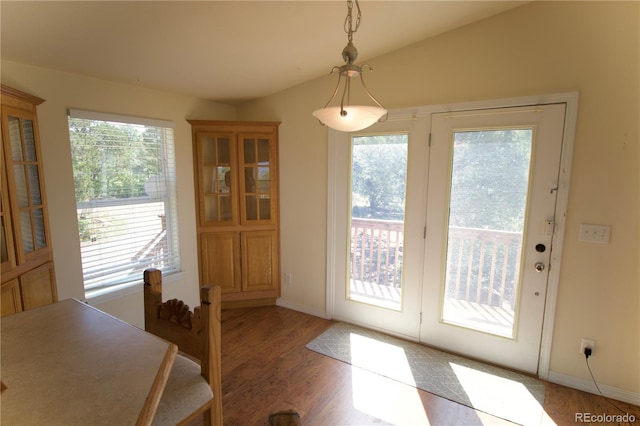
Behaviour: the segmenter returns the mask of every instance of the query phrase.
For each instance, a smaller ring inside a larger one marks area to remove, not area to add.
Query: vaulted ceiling
[[[344,25],[347,9],[346,1],[13,1],[3,0],[0,4],[1,55],[3,59],[120,82],[165,90],[222,102],[236,103],[274,93],[329,73],[333,66],[342,64],[341,51],[347,41]],[[522,1],[364,1],[360,2],[362,13],[361,27],[354,35],[354,43],[360,53],[358,63],[526,3]]]

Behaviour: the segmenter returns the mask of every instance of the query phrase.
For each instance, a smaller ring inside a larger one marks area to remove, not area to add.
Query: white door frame
[[[564,93],[493,100],[398,109],[389,111],[388,120],[410,120],[419,117],[427,117],[434,113],[451,112],[466,110],[499,108],[503,107],[532,106],[544,104],[566,103],[565,123],[559,173],[553,244],[554,248],[551,254],[548,287],[546,295],[539,361],[538,376],[543,379],[547,379],[549,374],[550,359],[560,274],[565,231],[572,157],[574,145],[579,95],[577,91]],[[326,277],[326,318],[333,318],[335,285],[335,260],[336,244],[345,242],[336,240],[336,201],[334,188],[338,185],[336,168],[337,144],[349,144],[349,134],[328,129],[328,176],[327,199],[327,254]]]

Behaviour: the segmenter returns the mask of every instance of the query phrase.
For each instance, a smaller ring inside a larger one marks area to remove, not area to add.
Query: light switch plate
[[[606,225],[588,224],[580,224],[579,237],[579,241],[601,243],[607,244],[610,240],[611,226]]]

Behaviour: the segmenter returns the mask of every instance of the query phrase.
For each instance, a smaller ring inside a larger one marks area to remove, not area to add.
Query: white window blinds
[[[86,298],[90,298],[140,282],[144,269],[152,267],[169,274],[180,270],[180,261],[177,218],[175,159],[172,122],[75,110],[69,110],[69,128],[84,282]]]

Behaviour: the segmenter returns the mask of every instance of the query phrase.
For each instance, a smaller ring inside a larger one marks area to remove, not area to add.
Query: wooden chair
[[[221,328],[220,324],[221,306],[221,290],[220,286],[200,288],[201,305],[192,311],[178,298],[162,302],[162,272],[155,269],[144,270],[144,304],[145,330],[177,345],[180,351],[186,355],[178,354],[175,361],[153,421],[153,425],[184,425],[203,415],[204,425],[222,426],[221,379]],[[200,362],[200,366],[188,357],[196,357]]]

